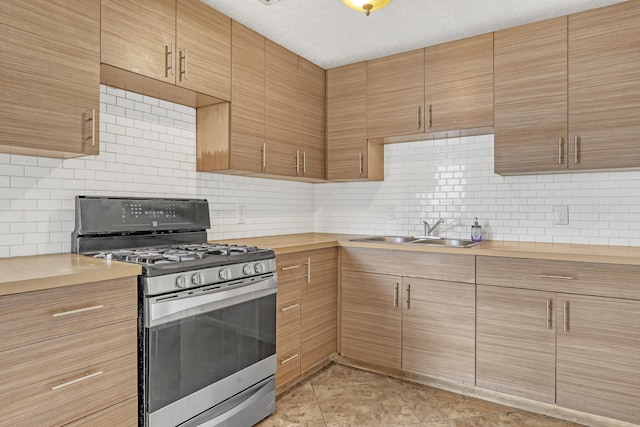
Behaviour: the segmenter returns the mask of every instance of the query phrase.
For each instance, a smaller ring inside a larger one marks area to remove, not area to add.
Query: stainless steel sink
[[[416,239],[407,243],[426,245],[440,247],[457,247],[466,248],[475,246],[483,242],[476,242],[471,240],[455,239]]]
[[[355,241],[373,243],[406,243],[411,242],[416,240],[416,237],[404,236],[372,236],[370,237],[351,239],[351,241]]]
[[[458,239],[447,239],[435,237],[426,237],[422,236],[418,237],[406,236],[373,236],[361,238],[351,239],[351,241],[370,243],[383,243],[406,244],[418,244],[427,246],[442,247],[448,247],[467,248],[475,246],[483,242],[475,242],[470,240]]]

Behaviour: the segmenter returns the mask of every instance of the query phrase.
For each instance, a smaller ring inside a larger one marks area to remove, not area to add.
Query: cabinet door
[[[640,130],[640,45],[640,2],[628,1],[605,8],[569,15],[569,168],[573,170],[607,168],[627,168],[640,166],[640,148],[637,141]]]
[[[494,82],[495,98],[494,169],[497,174],[504,175],[526,173],[564,171],[567,167],[567,17],[561,17],[496,32],[494,36]]]
[[[232,25],[232,85],[230,123],[230,168],[255,173],[261,172],[263,163],[262,157],[265,140],[265,45],[266,41],[264,37],[233,20]]]
[[[552,315],[555,304],[555,293],[486,286],[477,286],[476,379],[476,386],[518,396],[549,403],[555,403],[555,384],[556,326]]]
[[[365,61],[336,68],[327,71],[327,180],[383,180],[383,167],[384,151],[381,145],[367,141],[366,79],[367,71]]]
[[[326,94],[325,71],[304,58],[299,58],[298,63],[298,152],[297,175],[313,179],[324,180],[326,175]]]
[[[424,48],[408,52],[385,57],[367,62],[366,93],[367,138],[375,138],[412,134],[424,133]]]
[[[298,74],[298,57],[294,53],[267,39],[266,46],[266,90],[265,113],[266,164],[264,172],[272,175],[289,176],[296,176],[297,133],[298,121],[297,102],[298,90],[297,86]]]
[[[636,424],[640,424],[640,318],[640,301],[586,296],[559,294],[557,312],[559,321],[557,339],[557,404],[561,406],[625,421]]]
[[[0,80],[2,87],[0,91],[0,151],[56,157],[73,157],[81,155],[98,153],[98,130],[100,62],[100,3],[96,0],[87,1],[73,0],[69,1],[55,0],[33,2],[17,1],[3,2],[0,17]]]
[[[443,131],[493,126],[493,33],[492,33],[425,48],[425,75],[426,131]]]
[[[471,385],[475,385],[475,285],[455,282],[449,282],[403,277],[402,356],[402,370]]]
[[[336,248],[330,248],[306,252],[302,254],[306,259],[306,273],[302,288],[301,339],[301,369],[303,373],[325,361],[336,352],[337,342],[337,285],[338,257]]]
[[[342,271],[341,338],[341,351],[344,356],[384,367],[401,369],[401,320],[400,293],[401,277],[360,272]]]
[[[194,91],[230,101],[231,55],[231,19],[198,0],[177,0],[176,29],[176,83],[181,86]]]
[[[101,0],[101,62],[111,65],[118,68],[170,83],[175,83],[177,53],[175,43],[176,11],[176,0]]]

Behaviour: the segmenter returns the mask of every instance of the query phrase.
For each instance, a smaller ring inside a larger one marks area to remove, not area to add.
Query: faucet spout
[[[437,228],[440,226],[438,225],[445,223],[445,221],[443,218],[439,218],[438,221],[433,224],[433,226],[429,226],[429,223],[425,220],[423,220],[424,228],[424,232],[425,236],[432,236],[433,231]]]

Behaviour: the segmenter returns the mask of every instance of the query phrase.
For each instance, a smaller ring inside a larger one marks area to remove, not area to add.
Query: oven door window
[[[249,301],[153,327],[147,330],[147,386],[148,410],[152,412],[193,393],[255,363],[275,354],[275,331],[276,295],[273,294]]]

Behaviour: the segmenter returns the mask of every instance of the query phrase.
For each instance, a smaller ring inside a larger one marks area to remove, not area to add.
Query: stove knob
[[[187,276],[183,275],[176,277],[176,286],[180,288],[185,288],[189,285],[187,280]]]
[[[224,268],[219,271],[219,277],[224,280],[228,280],[232,279],[232,273],[230,269],[228,268]]]
[[[194,273],[196,274],[192,275],[191,280],[194,285],[204,285],[205,283],[205,278],[203,274],[204,273]]]
[[[261,274],[265,272],[265,267],[263,263],[260,262],[255,264],[254,269],[257,274]]]
[[[245,264],[243,268],[243,272],[245,275],[249,275],[253,274],[254,270],[252,266],[249,264]]]

